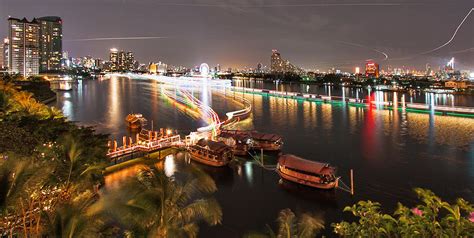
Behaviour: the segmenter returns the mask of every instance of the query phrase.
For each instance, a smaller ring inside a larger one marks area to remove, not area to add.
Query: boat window
[[[303,174],[313,176],[320,178],[322,178],[322,175],[320,174],[315,173],[307,171],[305,171],[297,169],[287,167],[283,167],[285,168],[291,171],[292,171]]]

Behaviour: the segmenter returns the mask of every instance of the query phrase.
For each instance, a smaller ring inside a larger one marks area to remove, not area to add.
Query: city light
[[[208,77],[210,71],[209,69],[209,65],[205,63],[202,63],[199,68],[200,71],[200,75],[203,77]]]

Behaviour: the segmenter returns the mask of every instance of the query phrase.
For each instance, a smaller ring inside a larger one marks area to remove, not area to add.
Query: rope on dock
[[[346,192],[351,193],[351,188],[343,182],[341,178],[339,178],[338,182],[338,186],[336,188],[340,189]]]
[[[276,165],[269,165],[267,166],[262,163],[258,158],[259,157],[252,154],[253,153],[248,152],[248,153],[257,164],[264,169],[269,171],[273,171],[276,172],[276,167],[277,169]]]

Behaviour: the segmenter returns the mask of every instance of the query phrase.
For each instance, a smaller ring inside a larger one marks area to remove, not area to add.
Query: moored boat
[[[133,130],[137,130],[141,128],[145,125],[147,120],[144,118],[142,114],[128,114],[126,118],[125,119],[126,124],[127,122],[127,127]]]
[[[325,189],[333,189],[338,186],[339,178],[335,176],[336,169],[328,164],[326,163],[317,162],[303,159],[294,155],[286,154],[280,156],[277,167],[277,171],[281,178],[290,181],[300,184],[316,188]]]
[[[242,135],[249,136],[252,140],[252,144],[251,148],[255,150],[259,150],[263,149],[265,151],[278,151],[280,150],[282,145],[283,145],[283,141],[281,136],[276,134],[263,133],[255,131],[233,130],[221,130],[221,134],[224,133],[231,135]]]
[[[282,137],[280,135],[274,134],[262,133],[253,131],[251,134],[253,141],[254,139],[253,149],[259,150],[262,149],[265,151],[278,151],[280,150],[283,143]]]
[[[218,141],[221,141],[232,148],[234,155],[238,155],[243,156],[248,155],[248,151],[252,148],[253,144],[253,140],[249,134],[243,134],[245,133],[238,134],[234,133],[230,133],[226,131],[221,131],[217,138]]]
[[[217,167],[221,167],[226,165],[232,160],[233,156],[232,148],[226,145],[224,142],[220,141],[218,142],[209,140],[201,139],[194,145],[190,146],[188,150],[191,155],[191,159],[198,162],[211,166]]]

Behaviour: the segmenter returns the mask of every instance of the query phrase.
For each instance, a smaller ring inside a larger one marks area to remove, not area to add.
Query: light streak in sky
[[[467,14],[463,19],[459,25],[458,25],[453,34],[449,40],[443,44],[431,50],[424,52],[423,52],[418,55],[422,55],[431,53],[437,51],[442,48],[448,45],[453,41],[456,36],[457,33],[461,27],[470,15],[474,10],[474,8],[471,8],[469,12]]]
[[[474,47],[472,47],[467,49],[455,51],[449,52],[452,54],[456,54],[470,52],[474,52]]]
[[[274,8],[297,7],[329,7],[352,6],[391,6],[414,5],[419,5],[421,4],[407,3],[378,3],[330,3],[296,4],[260,4],[262,5],[256,4],[224,4],[210,4],[188,3],[160,3],[156,5],[165,6],[172,6],[193,7],[228,7],[251,8]]]
[[[384,58],[383,60],[387,60],[389,58],[388,54],[384,52],[377,49],[368,47],[360,44],[348,42],[342,41],[338,41],[343,44],[344,44],[358,47],[372,50],[373,51],[381,54],[385,57]]]
[[[137,37],[117,37],[99,38],[94,38],[78,39],[64,40],[67,41],[77,42],[86,41],[102,41],[121,40],[142,40],[161,39],[165,39],[170,37],[156,36],[139,36]]]

